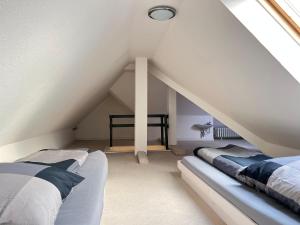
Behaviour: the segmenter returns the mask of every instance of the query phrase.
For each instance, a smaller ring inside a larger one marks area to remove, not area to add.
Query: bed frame
[[[180,172],[181,172],[181,176],[184,181],[207,203],[224,222],[229,225],[258,225],[235,206],[219,194],[200,178],[197,176],[184,165],[179,160],[177,164]]]

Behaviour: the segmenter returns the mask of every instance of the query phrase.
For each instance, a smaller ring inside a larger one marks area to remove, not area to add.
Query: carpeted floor
[[[101,225],[221,225],[225,225],[208,206],[200,200],[196,200],[196,196],[182,181],[176,168],[176,163],[179,158],[175,156],[170,152],[154,152],[149,154],[150,165],[141,165],[137,163],[136,159],[132,153],[107,154],[109,162],[109,175],[106,187],[105,202]]]

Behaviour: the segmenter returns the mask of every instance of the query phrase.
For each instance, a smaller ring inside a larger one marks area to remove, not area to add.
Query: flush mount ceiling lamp
[[[176,9],[172,7],[168,6],[157,6],[150,8],[148,11],[148,15],[151,19],[160,21],[164,21],[174,18],[176,14]]]

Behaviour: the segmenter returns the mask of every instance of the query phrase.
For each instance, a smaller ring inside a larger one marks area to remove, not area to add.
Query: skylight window
[[[279,23],[299,42],[300,36],[300,0],[259,0],[262,4]]]

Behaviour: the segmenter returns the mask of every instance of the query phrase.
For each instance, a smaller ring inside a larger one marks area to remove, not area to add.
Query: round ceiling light
[[[148,11],[148,16],[152,19],[160,21],[164,21],[168,20],[172,18],[176,15],[176,9],[172,7],[168,6],[157,6],[150,8]]]

